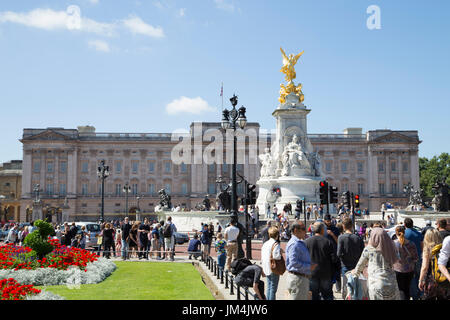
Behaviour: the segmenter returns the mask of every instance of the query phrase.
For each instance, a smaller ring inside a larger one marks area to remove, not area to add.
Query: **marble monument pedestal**
[[[293,209],[295,208],[297,200],[304,200],[308,203],[318,203],[319,182],[323,179],[321,177],[307,176],[300,177],[290,176],[285,177],[269,178],[260,179],[257,183],[259,187],[259,196],[256,204],[259,209],[261,214],[266,212],[268,202],[273,207],[274,203],[277,207],[279,212],[281,212],[286,204],[290,203]],[[282,196],[277,196],[272,192],[273,188],[279,188]]]

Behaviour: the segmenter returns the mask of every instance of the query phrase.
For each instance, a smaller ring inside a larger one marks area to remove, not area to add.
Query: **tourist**
[[[262,268],[259,265],[253,264],[248,266],[244,269],[238,273],[238,274],[235,278],[235,283],[240,286],[248,287],[252,287],[258,299],[262,300],[266,300],[264,293],[264,281],[260,280],[261,276],[265,276]]]
[[[266,295],[268,300],[276,300],[276,294],[278,286],[280,275],[273,273],[271,267],[271,259],[281,260],[282,256],[279,238],[279,230],[275,227],[271,227],[268,232],[270,239],[264,243],[261,249],[261,263],[264,273],[267,278],[267,291]]]
[[[193,255],[194,257],[194,259],[197,260],[197,258],[201,256],[201,252],[200,249],[201,243],[199,239],[198,241],[198,234],[196,233],[193,238],[189,241],[188,250],[189,257],[187,258],[191,259]]]
[[[164,224],[165,224],[164,220],[161,220],[159,224],[160,226],[158,231],[159,233],[159,245],[161,257],[161,259],[165,259],[166,255],[165,248],[165,242],[163,233],[164,231]]]
[[[129,223],[129,218],[127,217],[126,216],[121,227],[121,238],[122,256],[122,260],[126,260],[128,257],[128,252],[129,236],[132,225]]]
[[[86,239],[89,234],[90,233],[86,232],[86,227],[84,225],[80,227],[82,228],[81,229],[79,235],[79,242],[78,247],[82,249],[85,249],[86,245]]]
[[[153,258],[154,254],[156,254],[156,259],[160,260],[159,259],[161,258],[160,249],[160,235],[159,233],[160,225],[159,223],[155,225],[154,225],[152,230],[150,234],[150,246],[151,244],[150,258]]]
[[[70,245],[73,246],[74,246],[75,242],[77,241],[76,236],[78,232],[78,228],[76,226],[75,222],[73,222],[70,228],[70,237],[71,241]]]
[[[209,237],[209,242],[208,255],[210,255],[210,252],[213,239],[215,236],[214,230],[214,226],[212,222],[211,222],[208,227]]]
[[[413,300],[418,300],[420,297],[420,293],[418,289],[418,281],[420,274],[420,272],[422,261],[421,262],[423,242],[423,237],[421,233],[413,228],[413,220],[410,218],[404,218],[404,224],[406,228],[404,237],[408,240],[414,243],[417,249],[419,259],[416,263],[413,280],[411,281],[411,285],[410,290]]]
[[[290,300],[309,300],[309,279],[312,270],[314,270],[317,265],[316,264],[312,265],[310,255],[308,249],[305,244],[304,241],[306,234],[306,228],[303,222],[295,221],[291,228],[291,232],[292,236],[286,247],[286,269],[288,272],[286,281],[287,283],[287,289]]]
[[[17,240],[18,236],[17,225],[13,225],[11,229],[9,231],[7,236],[6,243],[10,243],[15,244]]]
[[[237,223],[236,219],[232,219],[229,226],[225,229],[224,234],[225,232],[225,239],[227,242],[226,252],[227,256],[227,263],[226,263],[228,272],[229,271],[231,271],[231,264],[232,260],[236,259],[238,251],[237,242],[240,231],[238,227],[236,227]]]
[[[128,241],[128,247],[129,249],[128,258],[137,256],[138,244],[138,234],[139,222],[134,222],[129,232]]]
[[[217,261],[219,269],[219,270],[223,272],[225,266],[227,254],[226,251],[227,242],[223,239],[223,235],[222,233],[218,233],[217,235],[217,239],[215,243],[215,249],[217,253]]]
[[[432,249],[437,245],[442,244],[442,238],[439,231],[436,229],[432,228],[428,229],[424,236],[422,255],[422,262],[420,274],[418,287],[420,291],[424,291],[423,292],[422,300],[433,300],[438,299],[443,297],[443,290],[439,288],[439,289],[431,271]]]
[[[450,231],[447,230],[447,219],[445,218],[441,218],[437,220],[436,223],[437,230],[438,230],[441,236],[442,240],[444,240],[449,234],[450,236]]]
[[[70,240],[72,240],[71,236],[71,232],[68,224],[66,222],[64,225],[64,230],[61,232],[62,236],[62,244],[66,246],[70,246],[72,241]]]
[[[333,246],[334,254],[337,255],[337,248],[338,238],[340,234],[340,231],[332,222],[330,213],[324,216],[324,222],[326,226],[326,232],[325,236],[330,240]],[[336,282],[336,292],[340,292],[341,290],[341,278],[340,274],[341,274],[340,268],[338,268],[333,276],[333,278],[332,282]]]
[[[314,204],[313,207],[313,212],[315,220],[319,219],[319,213],[317,205],[318,204]]]
[[[431,220],[427,220],[426,223],[426,225],[421,231],[422,236],[425,236],[426,232],[430,229],[433,229]]]
[[[111,228],[111,224],[110,223],[106,223],[105,227],[102,233],[104,248],[103,257],[105,257],[110,260],[112,247],[114,246],[114,229]]]
[[[268,219],[266,226],[261,232],[262,239],[262,243],[264,243],[269,240],[269,236],[268,231],[271,226],[272,226],[272,222],[269,220]]]
[[[341,272],[342,280],[341,282],[342,296],[344,300],[346,296],[346,273],[354,269],[358,262],[362,252],[364,248],[364,243],[362,239],[353,233],[353,224],[351,219],[347,217],[343,219],[342,224],[344,232],[338,237],[337,250],[337,256],[340,260],[341,266]]]
[[[446,237],[443,241],[442,247],[439,253],[438,263],[438,267],[442,275],[445,276],[446,280],[442,283],[438,284],[444,291],[445,299],[448,300],[450,299],[450,275],[449,271],[450,249],[450,237]]]
[[[277,220],[278,218],[278,207],[277,209],[276,205],[274,205],[272,211],[272,218],[273,220]]]
[[[311,212],[311,206],[309,206],[306,208],[306,212],[307,220],[310,220]]]
[[[169,255],[171,261],[174,261],[175,236],[174,233],[178,231],[174,223],[172,223],[172,218],[173,217],[169,216],[166,223],[165,224],[163,232],[164,239],[166,252],[166,259],[167,259]]]
[[[202,245],[202,250],[205,260],[210,254],[210,248],[212,239],[211,238],[211,234],[207,224],[204,224],[202,227],[200,241]]]
[[[148,218],[144,218],[144,222],[140,225],[138,229],[139,241],[139,261],[143,258],[148,260],[148,245],[149,239],[148,239],[150,231],[150,227],[149,223]]]
[[[358,262],[356,267],[352,271],[352,275],[357,277],[362,273],[366,266],[368,266],[368,287],[370,300],[400,300],[400,294],[393,265],[398,259],[398,255],[393,241],[383,228],[376,227],[372,230],[368,245],[364,249]]]
[[[267,204],[266,215],[266,219],[270,219],[271,215],[271,208],[269,203]]]
[[[61,230],[59,224],[55,229],[55,234],[54,239],[57,239],[61,244]],[[28,227],[28,231],[29,233],[29,229]]]
[[[382,219],[384,222],[385,218],[385,215],[386,207],[385,203],[383,203],[380,210],[382,214]]]
[[[414,276],[415,265],[419,258],[417,250],[414,244],[404,237],[406,227],[402,226],[397,226],[395,231],[397,238],[394,242],[397,250],[399,254],[399,259],[393,266],[396,276],[399,289],[401,294],[403,294],[403,300],[410,300],[410,283]]]
[[[321,222],[314,223],[312,228],[314,233],[313,237],[308,238],[305,242],[311,257],[311,263],[319,265],[312,272],[310,282],[310,290],[312,293],[312,300],[320,300],[321,296],[325,300],[333,300],[334,298],[332,288],[332,277],[340,270],[339,261],[336,254],[336,249],[332,241],[325,237],[325,224]]]
[[[122,233],[121,229],[117,227],[115,230],[116,230],[115,235],[115,247],[117,256],[119,257],[121,256],[122,246]]]

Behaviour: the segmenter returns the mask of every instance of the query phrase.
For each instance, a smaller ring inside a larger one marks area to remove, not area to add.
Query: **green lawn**
[[[70,289],[66,286],[45,286],[40,288],[47,290],[64,297],[68,300],[195,300],[214,300],[213,296],[203,282],[199,273],[192,264],[179,263],[131,262],[118,262],[116,271],[104,281],[98,284],[81,285],[79,289]]]

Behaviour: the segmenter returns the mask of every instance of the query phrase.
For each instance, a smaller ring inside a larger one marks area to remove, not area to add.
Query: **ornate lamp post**
[[[126,183],[123,188],[123,192],[125,192],[126,198],[126,208],[125,215],[128,215],[128,196],[131,191],[131,188],[129,184],[127,183]]]
[[[101,195],[101,213],[100,222],[103,223],[104,221],[104,191],[105,179],[110,175],[109,166],[106,166],[104,160],[102,160],[98,169],[97,173],[102,182]]]
[[[238,206],[237,205],[237,180],[236,176],[237,156],[237,146],[236,130],[238,125],[242,130],[247,123],[247,119],[245,115],[246,108],[242,106],[237,110],[235,108],[238,102],[238,98],[235,94],[230,100],[233,107],[231,111],[229,111],[226,109],[223,110],[223,116],[221,124],[224,130],[231,129],[233,130],[233,152],[232,175],[232,183],[231,206],[231,217],[237,217]]]
[[[231,221],[236,221],[240,230],[240,234],[238,240],[238,258],[243,257],[244,253],[242,247],[243,229],[242,225],[239,224],[238,220],[237,187],[236,169],[237,165],[237,142],[236,131],[238,127],[242,129],[246,126],[247,122],[246,114],[246,109],[243,105],[236,111],[236,106],[238,103],[238,99],[236,95],[234,95],[230,100],[232,107],[233,107],[231,111],[224,109],[222,115],[223,115],[221,125],[224,130],[231,129],[233,130],[233,153],[231,193],[231,213],[230,217]]]

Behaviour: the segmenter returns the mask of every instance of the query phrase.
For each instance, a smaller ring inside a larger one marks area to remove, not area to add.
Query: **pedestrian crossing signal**
[[[320,181],[320,203],[323,204],[327,204],[328,202],[328,185],[327,181]]]

